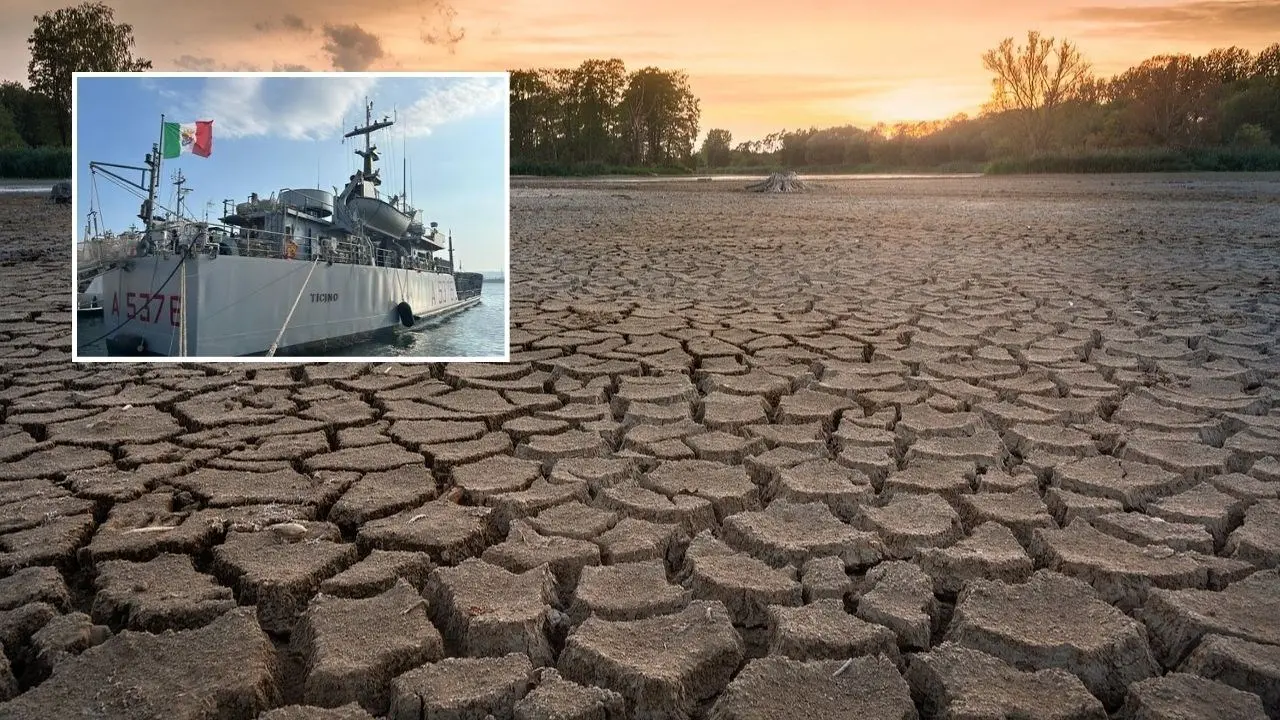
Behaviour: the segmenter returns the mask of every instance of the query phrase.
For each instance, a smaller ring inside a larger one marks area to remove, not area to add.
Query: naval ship
[[[342,189],[283,189],[264,198],[255,193],[242,202],[225,201],[220,222],[184,217],[184,196],[191,191],[180,172],[175,176],[177,208],[166,216],[157,209],[156,194],[161,162],[160,144],[155,144],[142,167],[91,161],[89,168],[147,193],[138,215],[144,226],[139,232],[113,236],[120,250],[93,269],[81,269],[81,283],[88,282],[87,273],[101,278],[99,296],[106,333],[79,345],[83,347],[104,338],[108,355],[203,357],[321,355],[473,306],[481,301],[483,275],[455,271],[452,235],[445,237],[435,221],[424,226],[422,211],[411,207],[403,195],[382,198],[379,155],[370,135],[395,123],[389,116],[374,123],[372,102],[365,101],[365,124],[345,133],[344,139],[364,136],[364,148],[353,151],[364,161]],[[141,171],[144,185],[117,174],[114,169]]]

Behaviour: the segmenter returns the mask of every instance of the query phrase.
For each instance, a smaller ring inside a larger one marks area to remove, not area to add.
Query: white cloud
[[[432,129],[450,122],[476,115],[497,107],[503,107],[507,101],[508,91],[506,81],[500,77],[468,77],[464,78],[445,78],[425,80],[423,95],[406,109],[400,112],[399,125],[402,133],[411,137],[430,134]]]
[[[289,77],[235,76],[206,78],[195,96],[184,99],[162,87],[158,93],[168,101],[166,113],[185,120],[212,119],[215,123],[215,136],[228,139],[247,137],[273,137],[297,140],[333,139],[355,122],[363,120],[364,97],[371,96],[379,78],[361,76]],[[506,106],[508,91],[504,78],[499,77],[451,77],[422,79],[405,88],[400,81],[383,83],[380,87],[388,91],[399,84],[401,89],[393,95],[403,97],[406,89],[411,104],[398,110],[396,135],[412,137],[428,135],[436,127]],[[378,115],[392,108],[380,106]]]
[[[374,77],[320,77],[316,78],[244,76],[207,78],[198,97],[180,105],[174,113],[190,120],[209,119],[214,120],[215,136],[229,139],[258,136],[300,140],[311,140],[331,137],[342,128],[344,117],[358,110],[377,82]]]

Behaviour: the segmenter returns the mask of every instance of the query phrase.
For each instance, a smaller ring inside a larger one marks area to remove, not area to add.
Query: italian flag
[[[162,150],[162,157],[166,159],[173,158],[188,153],[207,158],[212,152],[212,141],[213,121],[207,120],[190,123],[164,123]]]

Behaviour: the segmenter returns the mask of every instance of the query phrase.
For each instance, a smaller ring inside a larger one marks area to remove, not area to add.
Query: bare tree
[[[1090,77],[1090,66],[1083,58],[1078,48],[1070,41],[1044,37],[1037,31],[1028,31],[1026,46],[1015,46],[1014,38],[1005,38],[997,48],[987,51],[982,57],[984,67],[994,74],[992,97],[988,109],[998,112],[1015,111],[1023,117],[1030,149],[1033,153],[1043,149],[1050,134],[1054,111],[1083,88]]]

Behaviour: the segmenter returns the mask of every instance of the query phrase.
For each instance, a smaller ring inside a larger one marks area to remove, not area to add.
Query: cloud
[[[1170,5],[1090,6],[1078,8],[1067,14],[1065,18],[1089,23],[1114,25],[1113,31],[1120,33],[1137,33],[1167,37],[1208,39],[1205,34],[1213,32],[1237,34],[1268,35],[1280,30],[1280,3],[1273,0],[1192,0]]]
[[[506,81],[500,77],[490,78],[470,77],[466,78],[442,78],[425,80],[423,95],[406,109],[400,112],[399,125],[402,133],[410,137],[430,134],[435,127],[476,115],[498,107],[504,107],[508,99],[508,89]]]
[[[270,19],[258,21],[252,24],[255,30],[265,33],[275,33],[277,29],[287,32],[311,33],[315,29],[299,15],[291,12],[285,12],[278,20]]]
[[[326,40],[322,48],[330,57],[335,68],[344,71],[365,71],[375,62],[385,56],[380,39],[375,35],[365,30],[356,24],[336,25],[326,24],[323,29]]]
[[[302,64],[284,63],[274,63],[272,70],[274,72],[314,72],[310,67]]]
[[[369,77],[277,78],[253,76],[205,78],[201,89],[194,98],[176,104],[173,114],[214,120],[217,136],[231,139],[247,137],[276,137],[296,140],[329,138],[342,128],[344,114],[359,106],[363,97],[371,91],[378,80]]]
[[[214,70],[218,64],[213,58],[205,56],[197,57],[185,53],[172,61],[173,66],[180,70],[193,71],[205,71]]]
[[[195,56],[184,54],[172,60],[172,65],[177,69],[182,71],[203,72],[214,71],[237,72],[254,72],[261,71],[259,67],[250,63],[240,62],[230,64],[220,63],[211,57],[203,56]]]
[[[466,37],[466,28],[455,28],[455,21],[458,14],[451,4],[437,0],[432,3],[432,12],[421,16],[422,28],[419,33],[420,39],[430,45],[436,45],[446,48],[451,54],[456,52],[457,45]]]
[[[281,19],[281,24],[286,30],[302,32],[312,32],[311,26],[307,24],[305,20],[299,16],[291,13],[286,13]]]

